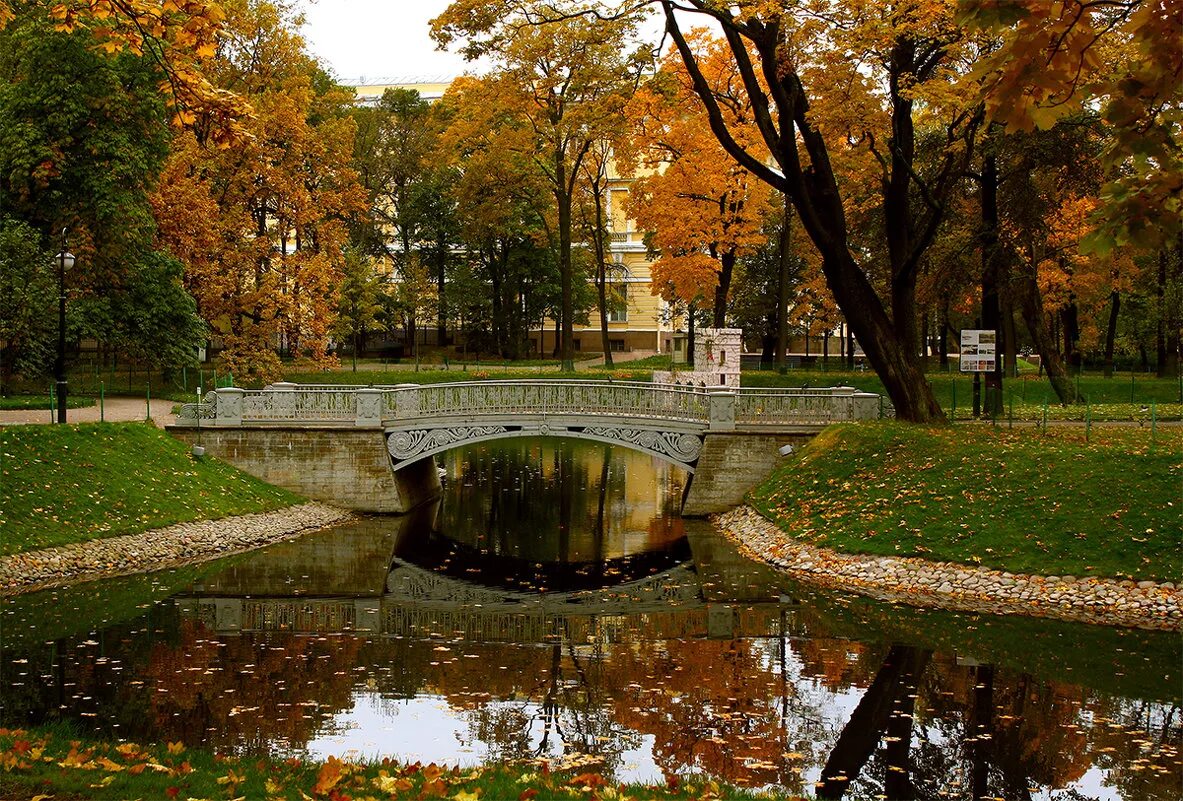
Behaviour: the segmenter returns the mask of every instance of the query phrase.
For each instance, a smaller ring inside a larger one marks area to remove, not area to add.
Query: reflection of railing
[[[184,404],[177,423],[196,426],[199,416],[203,425],[231,426],[290,423],[352,425],[375,427],[418,423],[452,425],[452,421],[482,418],[488,421],[529,418],[568,417],[577,426],[581,420],[614,418],[675,423],[708,430],[732,430],[736,425],[766,429],[789,425],[822,425],[836,421],[872,419],[881,416],[881,397],[846,387],[797,389],[709,388],[638,382],[534,380],[530,381],[487,381],[369,387],[353,386],[275,384],[261,390],[225,388],[209,393],[201,404]]]

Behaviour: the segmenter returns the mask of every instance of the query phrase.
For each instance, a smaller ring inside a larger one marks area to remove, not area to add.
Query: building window
[[[625,339],[610,339],[609,342],[611,350],[615,352],[625,352]]]
[[[614,283],[607,286],[608,316],[608,322],[628,322],[628,284],[622,283]]]

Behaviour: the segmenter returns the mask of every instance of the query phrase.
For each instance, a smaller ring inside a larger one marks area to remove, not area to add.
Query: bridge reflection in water
[[[621,642],[638,633],[659,638],[780,636],[784,613],[796,605],[788,598],[750,590],[770,584],[752,581],[753,564],[734,553],[728,559],[715,538],[702,536],[710,524],[687,520],[685,537],[660,549],[604,561],[546,566],[543,578],[538,563],[493,557],[445,540],[434,527],[440,517],[438,502],[399,518],[372,518],[329,536],[313,536],[277,546],[245,563],[207,578],[177,598],[182,615],[196,618],[217,634],[268,632],[317,633],[359,633],[379,637],[460,637],[473,642]],[[696,552],[711,557],[706,561],[695,561],[696,542],[702,545]],[[540,579],[551,584],[541,592],[534,588]]]

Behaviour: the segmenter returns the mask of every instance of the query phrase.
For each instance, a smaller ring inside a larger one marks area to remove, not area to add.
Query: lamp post
[[[66,323],[65,313],[66,309],[65,272],[73,267],[76,258],[67,250],[67,243],[66,239],[67,229],[62,229],[62,247],[56,258],[58,265],[59,291],[59,329],[57,357],[55,367],[57,399],[58,408],[57,413],[57,422],[64,425],[67,421],[67,383],[65,367]]]

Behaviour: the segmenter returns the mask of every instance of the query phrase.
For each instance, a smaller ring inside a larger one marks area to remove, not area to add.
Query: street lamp
[[[58,265],[59,291],[59,329],[57,358],[55,368],[58,411],[57,416],[57,423],[62,424],[67,423],[67,383],[65,367],[66,321],[65,313],[66,309],[65,272],[73,267],[75,260],[74,255],[68,252],[66,239],[67,229],[62,229],[62,247],[56,258]]]

